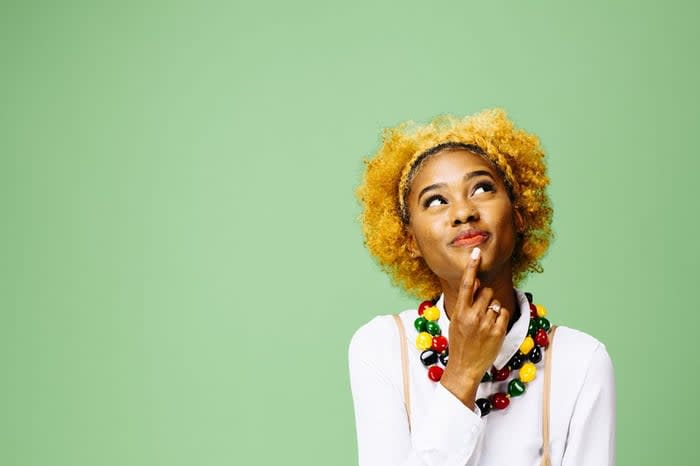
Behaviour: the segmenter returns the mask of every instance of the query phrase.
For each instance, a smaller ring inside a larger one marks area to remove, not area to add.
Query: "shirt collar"
[[[524,293],[516,289],[515,291],[518,303],[520,307],[520,316],[506,335],[501,348],[493,364],[498,369],[503,368],[517,351],[527,335],[529,324],[530,309],[528,300]],[[443,334],[448,335],[449,321],[444,308],[444,292],[435,304],[440,311],[440,316],[438,321],[440,328],[445,329]]]

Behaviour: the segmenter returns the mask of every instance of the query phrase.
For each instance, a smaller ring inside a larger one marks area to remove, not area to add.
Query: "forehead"
[[[451,184],[456,182],[461,183],[466,174],[475,171],[487,171],[495,180],[500,181],[499,177],[491,162],[479,155],[473,153],[465,149],[446,149],[427,158],[417,170],[410,187],[412,193],[424,186],[439,183],[444,183]]]

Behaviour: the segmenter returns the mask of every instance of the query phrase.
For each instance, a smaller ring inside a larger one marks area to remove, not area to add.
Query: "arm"
[[[567,443],[563,458],[562,466],[613,466],[615,462],[615,428],[616,422],[614,377],[612,363],[604,345],[600,344],[595,350],[574,408],[573,414],[570,422]]]
[[[350,345],[349,356],[350,379],[355,411],[359,465],[364,466],[437,466],[475,464],[468,460],[476,461],[478,454],[477,444],[483,429],[483,423],[478,414],[468,408],[441,384],[437,384],[431,406],[425,410],[426,416],[418,420],[412,419],[412,432],[410,432],[401,388],[391,382],[387,375],[372,364],[370,355],[376,348],[376,340],[367,337],[362,328],[354,337]],[[397,347],[399,343],[393,340]]]

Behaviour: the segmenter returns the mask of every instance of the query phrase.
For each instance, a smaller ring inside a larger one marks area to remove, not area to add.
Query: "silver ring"
[[[496,302],[497,303],[493,303],[488,306],[487,309],[491,310],[498,314],[499,314],[501,310],[501,306],[500,304]]]

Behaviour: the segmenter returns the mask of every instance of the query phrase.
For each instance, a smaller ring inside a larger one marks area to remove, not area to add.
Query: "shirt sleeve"
[[[468,408],[441,384],[437,384],[432,404],[426,411],[426,415],[409,431],[407,415],[403,402],[402,388],[391,382],[387,374],[376,367],[366,353],[369,342],[364,342],[359,330],[350,344],[349,355],[350,380],[355,412],[359,466],[430,466],[475,465],[478,460],[478,447],[484,424],[479,415]]]
[[[562,466],[613,466],[615,462],[615,446],[616,418],[615,405],[616,401],[614,375],[612,363],[604,345],[600,344],[595,350],[575,405],[569,428],[569,433],[563,458]]]

